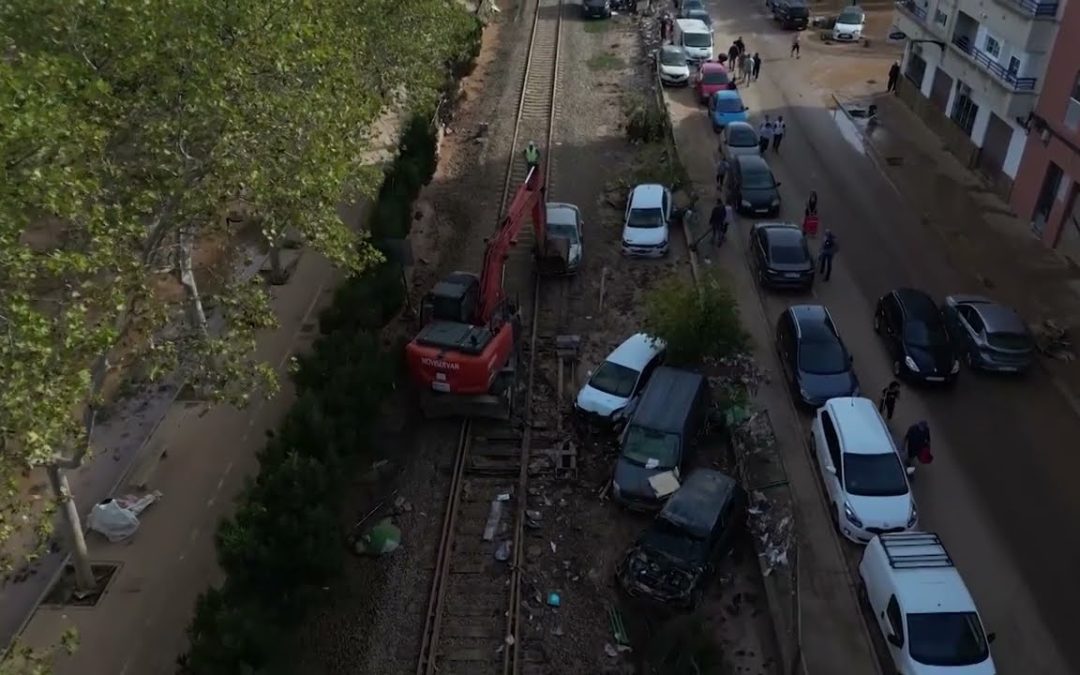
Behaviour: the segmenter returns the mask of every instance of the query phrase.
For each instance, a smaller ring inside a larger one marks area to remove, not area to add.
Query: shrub
[[[333,304],[319,317],[320,331],[325,335],[336,331],[353,332],[379,328],[398,313],[405,300],[405,292],[399,264],[384,263],[357,276],[350,277],[336,290]]]
[[[630,99],[626,106],[626,132],[628,137],[632,142],[651,143],[662,141],[667,137],[669,124],[666,111],[660,109],[653,103],[644,98],[639,97]]]
[[[707,277],[699,288],[691,281],[675,277],[665,280],[646,297],[646,314],[644,323],[646,332],[667,342],[668,357],[674,364],[693,365],[735,354],[745,348],[748,338],[741,326],[737,304],[728,287],[716,277]]]

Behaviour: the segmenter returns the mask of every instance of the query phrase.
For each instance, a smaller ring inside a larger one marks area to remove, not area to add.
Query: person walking
[[[752,58],[752,80],[756,82],[760,74],[761,64],[762,60],[759,53],[755,52]]]
[[[740,56],[746,53],[746,49],[745,44],[741,36],[740,36],[733,42],[734,46],[738,49],[738,53]]]
[[[927,421],[919,421],[910,426],[905,435],[903,445],[905,452],[905,466],[909,474],[913,474],[916,459],[923,464],[929,464],[932,460],[930,430]]]
[[[799,33],[795,33],[793,37],[791,48],[791,57],[798,59],[800,58],[800,40]]]
[[[745,52],[738,55],[738,76],[740,80],[748,83],[750,71],[749,62],[750,58]]]
[[[818,197],[816,191],[811,191],[804,213],[803,230],[805,236],[816,237],[819,225],[819,219],[817,211],[817,205]]]
[[[771,141],[773,133],[773,126],[769,116],[765,115],[764,120],[759,127],[759,149],[762,154],[767,150]]]
[[[722,190],[725,177],[729,168],[729,164],[726,158],[721,155],[716,166],[716,187],[718,194]]]
[[[786,125],[782,116],[779,116],[773,125],[772,148],[774,152],[779,153],[779,148],[783,139],[786,129]]]
[[[733,70],[737,67],[739,52],[738,46],[734,43],[729,47],[727,52],[728,60],[728,67]]]
[[[887,92],[896,92],[896,88],[900,72],[900,66],[898,62],[894,61],[889,70],[887,84]]]
[[[879,413],[883,415],[886,419],[891,421],[894,415],[895,407],[900,394],[900,384],[897,380],[893,380],[882,390],[879,402]]]
[[[527,169],[531,170],[538,167],[540,163],[540,152],[534,141],[530,141],[524,151],[524,157],[527,165]]]
[[[819,270],[823,277],[823,281],[829,281],[831,276],[833,260],[838,248],[836,237],[831,230],[826,230],[819,254]]]
[[[710,216],[710,226],[712,234],[712,241],[714,245],[718,247],[722,245],[724,239],[728,228],[728,217],[727,208],[722,198],[718,197],[712,210]]]

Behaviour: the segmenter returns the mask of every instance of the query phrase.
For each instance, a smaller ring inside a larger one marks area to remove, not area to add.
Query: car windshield
[[[904,326],[903,332],[904,342],[912,346],[928,348],[943,347],[948,344],[948,338],[942,324],[938,322],[930,323],[919,321],[908,321]]]
[[[849,494],[857,496],[900,496],[909,492],[905,476],[905,472],[896,453],[891,452],[882,454],[859,454],[845,453],[843,457],[844,463],[843,473],[846,489]]]
[[[734,97],[718,97],[714,99],[714,110],[723,113],[737,113],[743,111],[743,105],[741,99]]]
[[[807,262],[809,259],[809,253],[804,245],[784,243],[786,244],[774,244],[770,246],[769,251],[771,261],[778,264],[798,264]]]
[[[648,468],[669,469],[677,465],[679,457],[679,438],[677,434],[652,430],[637,426],[631,426],[628,430],[623,445],[623,456],[631,462]]]
[[[657,228],[663,226],[663,211],[659,208],[635,208],[630,211],[628,216],[627,225],[634,228]]]
[[[683,39],[684,45],[697,48],[707,48],[712,46],[712,42],[711,35],[707,33],[684,33]]]
[[[663,553],[679,561],[690,562],[699,562],[708,556],[708,542],[695,536],[661,516],[656,518],[643,537],[645,544],[650,548]]]
[[[790,6],[788,11],[790,16],[794,18],[803,18],[809,16],[809,12],[807,7],[803,5],[794,5],[794,4]]]
[[[815,341],[807,341],[800,344],[798,356],[800,369],[808,373],[825,375],[843,373],[849,371],[850,361],[849,357],[843,346],[838,341],[830,341],[819,340]]]
[[[1028,335],[1013,333],[991,333],[987,335],[987,340],[990,346],[998,349],[1022,351],[1026,351],[1032,349],[1032,341]]]
[[[743,187],[749,189],[769,189],[775,187],[775,182],[770,171],[766,170],[746,170],[743,175]]]
[[[685,66],[687,62],[685,53],[677,49],[666,49],[661,51],[661,63],[666,66]]]
[[[729,146],[736,147],[756,147],[758,144],[757,134],[752,129],[742,126],[732,128],[729,125],[727,133],[727,141]]]
[[[589,384],[592,388],[607,394],[623,398],[629,398],[632,394],[640,373],[628,367],[605,361],[590,378]]]
[[[907,615],[911,657],[920,663],[933,666],[965,666],[981,663],[989,657],[989,649],[978,615],[973,612],[956,612],[954,613],[916,613]]]
[[[857,10],[849,10],[842,11],[838,17],[836,23],[839,24],[855,25],[863,23],[863,13]]]
[[[721,70],[711,70],[705,72],[702,76],[702,83],[708,85],[725,85],[729,83],[730,79],[727,73]],[[739,105],[739,109],[741,110],[741,105]]]
[[[573,242],[577,242],[578,238],[577,229],[573,224],[567,223],[553,223],[549,222],[547,226],[548,234],[568,239]]]

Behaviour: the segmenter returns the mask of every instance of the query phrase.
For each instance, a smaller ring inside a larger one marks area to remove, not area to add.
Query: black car
[[[810,15],[806,0],[775,0],[772,5],[774,19],[778,21],[782,28],[789,29],[802,30],[808,28]]]
[[[610,0],[582,0],[582,13],[585,18],[610,18],[612,15]]]
[[[741,214],[775,217],[779,212],[781,203],[779,189],[780,183],[776,181],[771,170],[765,160],[757,155],[741,155],[734,158],[726,182],[728,193],[728,202]]]
[[[696,469],[689,475],[648,528],[637,540],[618,567],[616,574],[621,587],[632,597],[646,596],[652,600],[684,609],[692,609],[699,603],[706,585],[713,575],[715,563],[731,546],[744,525],[747,502],[747,494],[731,477],[711,469]]]
[[[860,396],[859,382],[853,368],[853,359],[845,346],[827,309],[819,305],[795,305],[784,311],[779,317],[776,330],[776,346],[782,369],[796,401],[803,406],[816,409],[832,398]]]
[[[756,273],[759,284],[764,287],[793,288],[808,290],[812,287],[815,273],[814,261],[809,249],[804,233],[799,226],[789,223],[764,223],[757,223],[752,227],[750,235],[750,249],[751,263]]]
[[[876,332],[883,337],[891,357],[893,374],[898,377],[932,383],[953,383],[959,372],[959,362],[944,320],[938,307],[931,297],[922,291],[908,288],[902,288],[887,293],[878,300],[875,311],[873,324]]]

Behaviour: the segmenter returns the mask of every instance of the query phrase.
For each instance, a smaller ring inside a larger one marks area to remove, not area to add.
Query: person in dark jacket
[[[738,61],[738,57],[740,52],[738,46],[733,43],[729,48],[728,53],[727,51],[729,68],[731,69],[735,69]]]
[[[894,414],[896,403],[900,394],[900,382],[893,380],[882,390],[879,402],[879,413],[885,416],[887,420],[891,420]]]
[[[906,457],[906,466],[913,466],[916,459],[923,463],[928,463],[927,458],[930,456],[929,451],[931,442],[929,426],[926,421],[919,421],[909,427],[904,438],[904,445]]]
[[[887,92],[895,92],[900,73],[900,67],[899,63],[894,61],[889,70],[887,84]]]
[[[759,78],[762,60],[759,53],[755,52],[752,58],[752,80],[755,81]]]
[[[824,236],[819,254],[819,258],[820,272],[823,276],[823,281],[828,281],[831,276],[833,261],[834,256],[838,249],[837,239],[831,230],[826,230]]]
[[[722,244],[728,227],[727,208],[722,199],[718,198],[710,214],[710,226],[714,245],[719,246]]]

